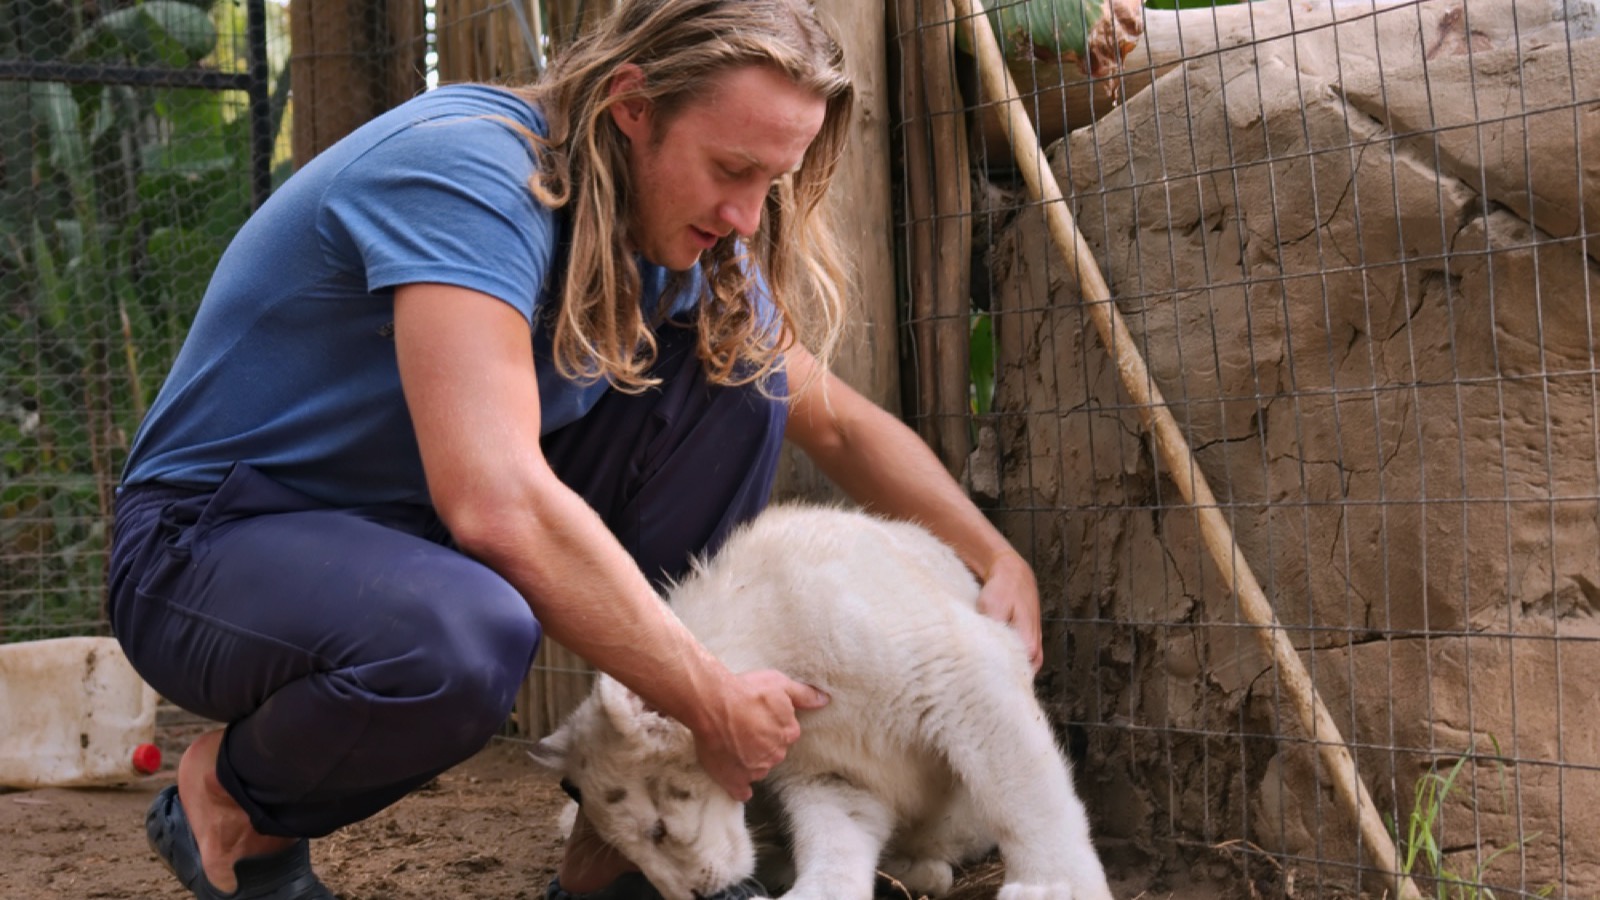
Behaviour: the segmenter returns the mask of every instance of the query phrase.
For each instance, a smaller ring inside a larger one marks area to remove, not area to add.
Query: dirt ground
[[[568,798],[537,773],[525,756],[526,742],[498,738],[479,754],[377,816],[312,844],[317,872],[342,900],[541,900],[563,848],[558,823]],[[155,793],[174,781],[176,760],[191,739],[210,726],[181,715],[163,714],[157,737],[164,763],[157,773],[114,788],[0,791],[0,896],[10,900],[60,900],[83,898],[180,900],[189,896],[149,850],[143,833],[143,816]],[[995,864],[965,872],[950,900],[986,900],[993,897],[1001,874]],[[1112,885],[1118,897],[1169,898],[1171,893],[1149,894],[1127,884]],[[906,900],[905,893],[888,890],[881,895]]]
[[[536,774],[517,741],[497,740],[475,757],[375,817],[313,844],[313,858],[320,876],[344,900],[441,900],[445,898],[491,898],[515,900],[541,899],[562,848],[556,824],[567,799],[560,789]],[[48,789],[0,793],[0,895],[13,900],[68,898],[188,898],[147,847],[143,831],[143,815],[157,791],[174,781],[176,761],[189,740],[207,726],[192,720],[160,727],[157,742],[163,752],[163,769],[124,786],[99,789]]]

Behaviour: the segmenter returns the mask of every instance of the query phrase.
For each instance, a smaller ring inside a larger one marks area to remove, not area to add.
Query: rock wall
[[[1187,435],[1248,559],[1355,753],[1384,816],[1406,822],[1419,778],[1472,755],[1442,806],[1447,867],[1469,877],[1503,849],[1483,876],[1490,884],[1600,896],[1600,559],[1600,324],[1600,39],[1502,42],[1461,25],[1460,5],[1425,4],[1193,60],[1053,149],[1056,172],[1138,346]],[[1252,628],[1240,621],[1175,487],[1159,473],[1132,409],[1037,211],[1020,211],[989,250],[1001,362],[995,416],[985,423],[1000,450],[998,518],[1017,544],[1034,552],[1048,602],[1050,657],[1043,687],[1065,719],[1092,724],[1079,777],[1114,865],[1172,858],[1175,844],[1215,861],[1207,847],[1247,839],[1308,879],[1382,887],[1360,871],[1355,829],[1326,786]]]

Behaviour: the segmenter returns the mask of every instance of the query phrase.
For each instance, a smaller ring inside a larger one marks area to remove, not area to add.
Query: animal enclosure
[[[864,311],[841,366],[846,378],[905,415],[1038,570],[1045,603],[1046,663],[1037,688],[1069,750],[1107,869],[1163,898],[1203,886],[1231,897],[1393,896],[1404,883],[1435,897],[1600,896],[1600,461],[1600,9],[1594,0],[1262,0],[1258,2],[995,0],[989,13],[1010,86],[982,65],[985,44],[967,0],[818,3],[838,26],[863,93],[835,203],[860,254],[856,280]],[[441,80],[526,81],[610,3],[505,0],[83,3],[28,0],[0,10],[0,597],[0,641],[99,632],[105,534],[117,471],[222,248],[272,182],[361,122]],[[515,714],[516,741],[543,732],[588,691],[582,664],[547,645]],[[1018,100],[1062,201],[1028,180],[1006,99]],[[813,472],[791,467],[782,494],[826,496]],[[1386,843],[1403,880],[1379,863]],[[1319,707],[1333,730],[1307,730]]]
[[[900,188],[912,418],[1037,565],[1048,603],[1048,670],[1040,686],[1081,751],[1079,778],[1110,864],[1148,867],[1178,879],[1204,872],[1291,897],[1396,890],[1374,863],[1374,832],[1420,891],[1448,897],[1600,894],[1600,845],[1591,839],[1600,784],[1600,698],[1588,674],[1599,660],[1595,291],[1600,287],[1600,19],[1592,2],[1366,1],[1110,11],[1079,46],[1051,45],[1071,33],[1070,4],[996,4],[1014,94],[1037,126],[1081,244],[1061,244],[1037,192],[1024,185],[994,81],[983,81],[961,18],[942,3],[897,3],[903,111],[896,137],[906,161]],[[1363,831],[1327,757],[1335,742],[1348,752],[1378,828]],[[1311,736],[1285,662],[1298,664],[1337,731]],[[1177,454],[1150,430],[1164,409],[1191,452]],[[1271,619],[1250,616],[1242,581],[1259,582]],[[1125,327],[1108,346],[1096,324],[1113,304]],[[1096,295],[1075,272],[1102,272],[1110,295]],[[1200,475],[1215,497],[1198,503],[1184,487]],[[1263,637],[1285,642],[1293,659],[1274,658]],[[1214,552],[1217,520],[1234,555]]]
[[[274,164],[285,162],[276,142],[287,108],[287,37],[282,5],[254,0],[248,3],[66,3],[23,0],[0,7],[0,641],[103,632],[104,547],[114,489],[128,442],[170,366],[218,257],[236,229],[272,188]]]

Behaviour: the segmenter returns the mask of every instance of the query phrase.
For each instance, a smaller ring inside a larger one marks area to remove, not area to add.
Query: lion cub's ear
[[[642,698],[613,678],[602,674],[597,678],[596,693],[607,720],[616,732],[625,736],[632,735],[640,729],[643,719],[649,712]]]
[[[651,752],[661,752],[671,749],[678,743],[677,739],[688,734],[687,729],[676,721],[652,709],[635,693],[610,677],[602,675],[597,680],[597,695],[608,722],[624,739]]]
[[[543,772],[554,777],[566,777],[572,742],[572,728],[569,720],[554,732],[534,744],[528,755]]]

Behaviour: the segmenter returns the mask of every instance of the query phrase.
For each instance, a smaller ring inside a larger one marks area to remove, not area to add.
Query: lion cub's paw
[[[901,883],[915,896],[942,897],[950,892],[954,883],[953,869],[947,861],[931,858],[916,860],[901,858],[891,858],[883,861],[883,872]]]
[[[999,890],[996,900],[1074,900],[1074,893],[1070,884],[1063,882],[1050,884],[1006,884]]]

